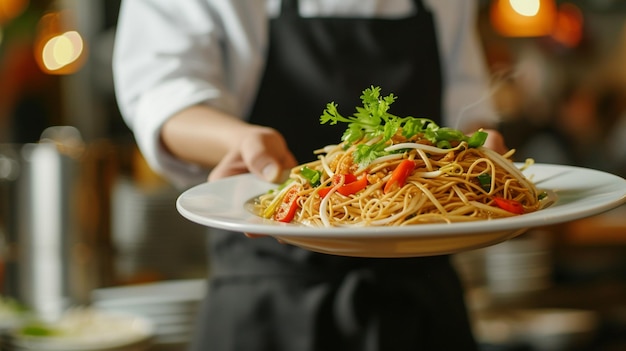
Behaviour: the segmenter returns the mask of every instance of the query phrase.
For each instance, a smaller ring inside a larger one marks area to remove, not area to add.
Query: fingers
[[[208,177],[208,181],[215,181],[215,180],[248,172],[247,167],[241,158],[238,150],[233,150],[225,155],[218,165],[215,166],[211,172]]]
[[[209,182],[222,178],[244,173],[251,173],[267,181],[278,183],[283,181],[288,177],[290,169],[296,166],[297,162],[295,158],[289,150],[285,141],[281,134],[277,131],[273,129],[265,127],[253,127],[241,140],[237,149],[232,150],[226,154],[216,167],[215,166],[208,178]]]
[[[274,129],[266,128],[261,128],[242,142],[240,151],[244,162],[248,167],[250,172],[270,182],[279,182],[284,180],[285,173],[284,172],[295,166],[297,163],[294,157],[289,150],[285,141],[281,134]]]
[[[493,150],[501,154],[505,153],[509,150],[505,143],[504,138],[500,132],[496,130],[492,129],[484,129],[488,133],[488,137],[486,141],[484,146]]]

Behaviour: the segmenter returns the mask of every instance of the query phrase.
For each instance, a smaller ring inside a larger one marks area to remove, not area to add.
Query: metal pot
[[[71,248],[76,238],[76,221],[73,215],[75,196],[74,186],[78,177],[78,156],[82,143],[79,132],[71,127],[54,127],[43,132],[41,143],[18,145],[0,145],[0,234],[5,242],[5,274],[1,286],[4,294],[15,298],[22,302],[43,318],[56,318],[73,302],[70,281],[72,266]]]

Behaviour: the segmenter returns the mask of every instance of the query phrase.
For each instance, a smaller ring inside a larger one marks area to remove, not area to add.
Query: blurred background
[[[112,82],[111,59],[119,0],[0,0],[0,330],[12,328],[10,307],[18,305],[44,319],[54,320],[75,306],[93,306],[104,310],[128,312],[147,318],[154,326],[149,349],[183,350],[193,327],[192,315],[204,291],[203,278],[210,273],[204,250],[206,230],[180,217],[173,206],[179,192],[148,169],[116,107]],[[478,27],[492,76],[493,97],[501,117],[501,127],[509,147],[515,148],[518,160],[531,156],[536,162],[578,165],[626,176],[626,0],[481,0]],[[458,254],[455,258],[466,284],[478,336],[485,350],[626,350],[626,210],[624,206],[598,216],[553,227],[540,228],[494,247]]]

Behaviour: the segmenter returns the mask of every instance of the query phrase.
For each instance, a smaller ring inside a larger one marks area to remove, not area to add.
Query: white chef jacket
[[[252,107],[263,72],[268,41],[268,19],[277,16],[280,10],[280,0],[123,0],[121,7],[114,49],[113,68],[116,93],[121,112],[127,124],[133,131],[138,145],[150,166],[156,171],[181,187],[190,186],[206,180],[208,170],[175,158],[164,149],[160,141],[160,129],[165,121],[180,110],[195,104],[207,104],[244,119]],[[498,120],[489,99],[489,85],[477,35],[476,20],[477,6],[475,0],[423,0],[435,16],[444,83],[442,120],[444,125],[459,128],[478,118],[485,123],[494,123]],[[300,0],[300,12],[302,17],[367,17],[400,18],[408,16],[417,11],[412,0]],[[398,96],[402,100],[411,97]]]

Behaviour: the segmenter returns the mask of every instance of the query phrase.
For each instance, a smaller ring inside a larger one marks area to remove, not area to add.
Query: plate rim
[[[600,214],[626,203],[626,179],[614,174],[595,169],[569,165],[534,163],[525,172],[529,177],[534,171],[560,171],[549,178],[571,172],[582,172],[595,174],[605,180],[611,180],[615,188],[607,197],[606,201],[597,204],[574,208],[565,215],[551,216],[555,208],[560,209],[562,205],[558,200],[554,207],[549,207],[543,210],[513,217],[467,222],[420,224],[405,226],[375,226],[353,227],[310,227],[298,224],[280,223],[255,216],[244,208],[245,202],[263,192],[278,185],[266,182],[249,173],[241,174],[211,182],[196,185],[182,192],[176,200],[176,208],[181,215],[191,221],[205,226],[235,232],[246,232],[281,237],[311,237],[326,235],[335,238],[369,238],[383,236],[387,237],[448,236],[467,235],[545,226],[568,222]],[[189,210],[184,202],[200,190],[237,182],[247,180],[252,188],[259,188],[259,192],[250,196],[241,202],[241,212],[246,215],[237,221],[204,217]],[[260,221],[256,223],[246,223],[246,219]],[[559,192],[566,189],[546,189]],[[542,188],[540,184],[542,180],[538,180],[538,187]],[[524,163],[515,163],[519,167]],[[621,180],[624,186],[619,186]],[[591,185],[584,188],[591,189]]]

